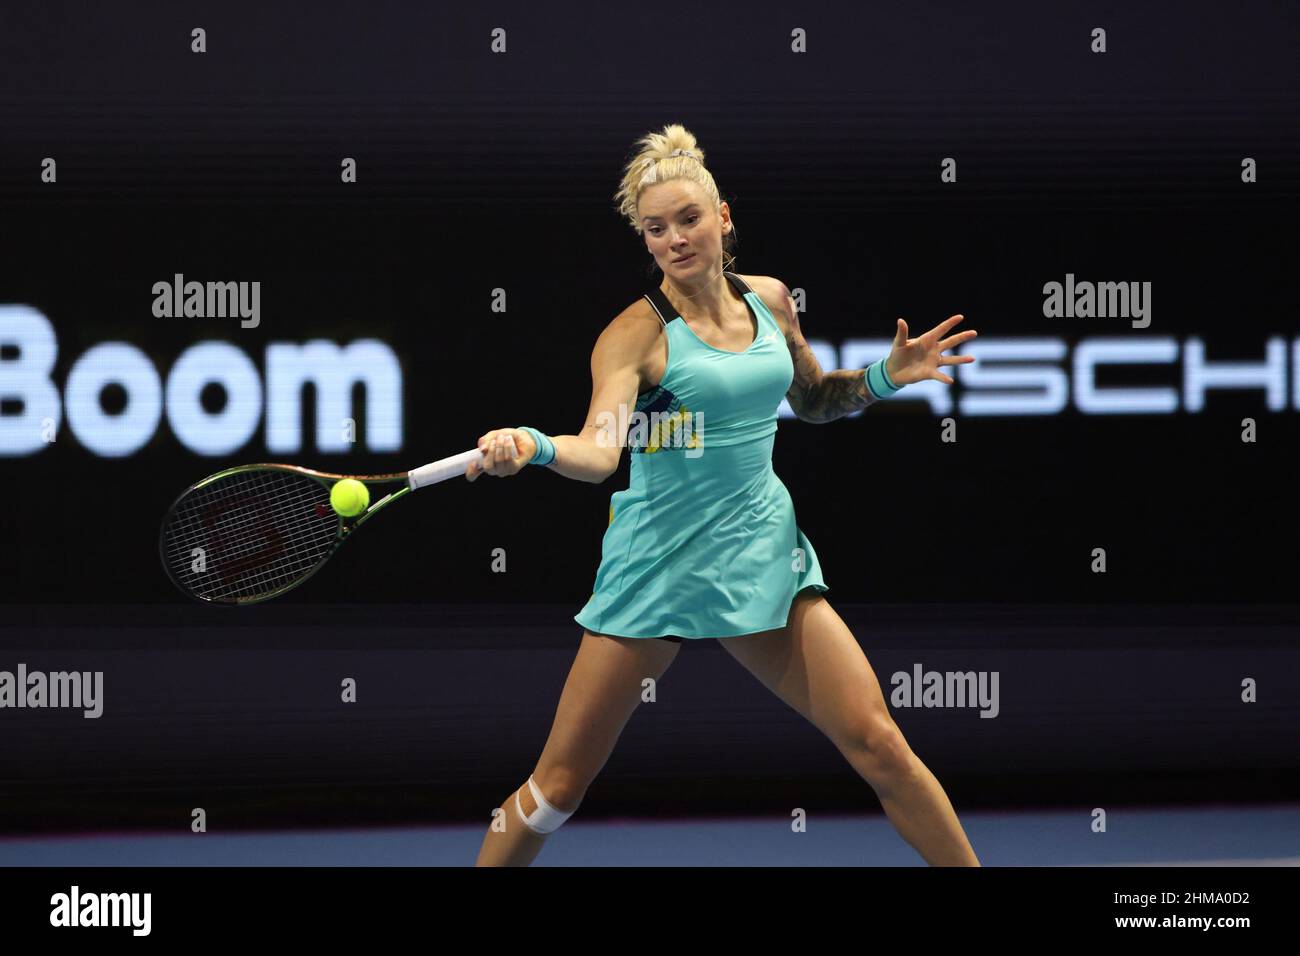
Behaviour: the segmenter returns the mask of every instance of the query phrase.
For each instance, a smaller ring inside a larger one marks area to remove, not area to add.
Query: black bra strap
[[[668,321],[676,317],[676,313],[660,289],[656,286],[646,293],[644,297],[649,302],[656,312],[663,326],[667,326]]]
[[[749,293],[753,291],[743,279],[737,274],[726,272],[724,274],[731,282],[734,287],[743,294]]]

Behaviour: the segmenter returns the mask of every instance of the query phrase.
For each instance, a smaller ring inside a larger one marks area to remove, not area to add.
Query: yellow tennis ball
[[[355,479],[349,478],[343,478],[332,486],[330,494],[331,505],[335,512],[344,517],[352,517],[358,515],[369,506],[369,491],[365,484]]]

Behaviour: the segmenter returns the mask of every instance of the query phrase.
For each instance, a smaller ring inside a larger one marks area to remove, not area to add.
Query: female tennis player
[[[541,465],[572,479],[600,483],[616,471],[624,444],[632,457],[629,488],[613,494],[593,595],[574,619],[585,629],[546,743],[530,778],[495,812],[476,864],[526,865],[579,805],[641,698],[643,678],[661,679],[686,639],[716,638],[755,677],[827,735],[875,792],[898,833],[931,865],[980,865],[940,783],[912,751],[889,712],[875,674],[854,636],[823,595],[827,590],[812,544],[797,527],[791,497],[771,467],[778,406],[784,396],[802,421],[828,422],[886,397],[908,384],[930,379],[953,384],[940,368],[974,360],[941,354],[977,333],[947,334],[963,317],[956,314],[915,339],[900,318],[889,357],[864,369],[823,372],[802,334],[795,305],[781,280],[724,272],[735,227],[692,133],[674,123],[641,138],[615,198],[664,275],[659,285],[616,317],[598,337],[591,358],[593,390],[586,424],[577,435],[547,436],[531,427],[493,429],[477,440],[487,457],[466,475],[515,476],[527,464]],[[645,413],[651,427],[640,427],[632,411]]]

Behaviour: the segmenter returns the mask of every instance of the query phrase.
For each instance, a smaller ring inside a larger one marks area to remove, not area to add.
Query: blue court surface
[[[1091,832],[1089,807],[1067,812],[962,813],[962,822],[984,866],[1056,866],[1227,865],[1300,866],[1300,805],[1235,807],[1109,809],[1106,834]],[[793,833],[787,820],[765,819],[656,821],[625,819],[585,823],[574,817],[547,841],[534,866],[919,866],[924,861],[903,842],[883,815],[861,817],[841,816],[810,819],[805,833]],[[169,835],[130,833],[0,839],[0,866],[461,866],[473,864],[485,831],[485,825]]]

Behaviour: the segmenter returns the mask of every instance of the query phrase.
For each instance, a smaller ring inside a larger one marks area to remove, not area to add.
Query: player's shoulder
[[[662,326],[657,313],[647,300],[642,298],[631,303],[607,323],[597,338],[592,357],[621,364],[630,361],[641,363],[649,355],[660,334]]]
[[[760,295],[765,301],[775,296],[784,286],[779,280],[769,276],[759,275],[748,275],[736,273],[738,277],[746,283],[752,290]]]
[[[611,332],[620,337],[630,337],[636,339],[653,338],[657,335],[663,324],[660,319],[659,313],[643,295],[631,303],[612,319],[606,328],[607,334]]]
[[[786,296],[790,295],[789,289],[779,278],[763,275],[748,275],[736,274],[743,280],[766,302],[770,300],[782,305]]]
[[[737,274],[759,297],[782,326],[786,326],[790,320],[787,298],[791,295],[788,288],[780,279],[769,276]]]

